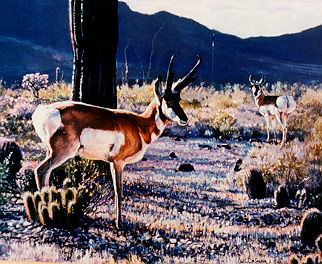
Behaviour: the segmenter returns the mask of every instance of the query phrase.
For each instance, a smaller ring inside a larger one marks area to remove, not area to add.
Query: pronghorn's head
[[[180,104],[181,96],[180,98],[180,93],[182,89],[197,79],[198,78],[193,76],[195,72],[199,66],[201,62],[201,57],[199,56],[199,60],[191,71],[183,78],[174,84],[173,83],[174,78],[175,74],[172,71],[173,60],[175,56],[174,54],[171,58],[168,70],[166,84],[166,88],[164,92],[162,90],[162,83],[160,75],[155,82],[155,94],[160,106],[159,108],[160,114],[161,119],[174,121],[181,125],[186,125],[188,120],[186,115]]]
[[[264,76],[259,80],[261,81],[254,81],[253,76],[254,75],[250,75],[249,78],[250,83],[252,86],[252,90],[255,97],[256,97],[260,94],[261,90],[261,86],[262,87],[265,80]]]

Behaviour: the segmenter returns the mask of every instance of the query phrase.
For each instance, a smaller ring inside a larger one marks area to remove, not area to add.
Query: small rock
[[[177,158],[176,154],[174,152],[170,152],[169,157],[172,158]]]
[[[217,146],[220,148],[224,148],[230,150],[231,148],[231,146],[227,144],[222,144]]]
[[[211,150],[212,148],[212,146],[205,144],[199,144],[199,148],[202,149],[206,149]]]
[[[32,224],[28,221],[24,221],[22,225],[25,227],[27,227],[31,225]]]
[[[186,163],[184,164],[179,165],[176,169],[177,173],[178,171],[187,172],[194,171],[194,169],[193,165]]]
[[[272,215],[271,214],[267,214],[263,216],[264,219],[263,219],[266,225],[271,225],[272,224],[274,220]]]

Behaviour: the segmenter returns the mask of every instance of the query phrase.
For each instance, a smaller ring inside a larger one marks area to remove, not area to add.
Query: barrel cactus
[[[243,172],[243,178],[247,193],[250,199],[261,199],[266,198],[266,184],[260,171],[255,168],[246,168]]]
[[[296,207],[300,209],[304,208],[307,204],[307,196],[308,198],[307,192],[305,188],[297,190],[295,197],[295,199]]]
[[[288,193],[285,187],[283,186],[279,186],[277,190],[276,190],[274,194],[276,205],[278,208],[289,207],[290,207],[290,201]]]
[[[30,192],[24,193],[24,204],[27,216],[29,220],[35,221],[39,220],[40,223],[44,225],[59,226],[66,225],[71,226],[75,224],[81,215],[81,200],[76,188],[72,188],[62,189],[57,190],[55,187],[45,187],[39,193],[38,191],[33,194]]]
[[[23,197],[24,203],[24,205],[28,219],[34,221],[36,221],[38,218],[38,211],[36,208],[34,195],[30,192],[26,192]]]
[[[309,246],[313,246],[315,245],[315,241],[320,234],[322,234],[322,214],[319,210],[315,208],[311,208],[303,214],[301,221],[301,239],[303,243]]]

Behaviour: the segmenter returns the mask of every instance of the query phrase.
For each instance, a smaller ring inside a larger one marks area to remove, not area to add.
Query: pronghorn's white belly
[[[119,153],[121,146],[125,144],[125,138],[124,134],[119,132],[113,131],[108,131],[89,128],[86,128],[82,130],[80,137],[80,147],[78,155],[85,158],[99,160],[108,160],[114,157]]]
[[[259,111],[263,116],[273,116],[271,115],[275,116],[277,113],[277,109],[274,105],[268,104],[270,105],[266,105],[260,106]]]

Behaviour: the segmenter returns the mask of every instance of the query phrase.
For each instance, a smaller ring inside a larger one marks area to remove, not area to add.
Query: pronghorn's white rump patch
[[[41,106],[38,106],[34,113],[33,112],[32,119],[33,125],[38,135],[41,139],[44,144],[48,143],[53,134],[61,127],[63,126],[59,110],[49,105],[50,106],[43,105],[39,105]]]
[[[121,146],[125,144],[125,136],[123,133],[114,131],[108,131],[89,128],[86,128],[82,130],[80,137],[80,148],[78,154],[82,157],[91,159],[106,160],[115,157],[119,153]]]
[[[296,107],[296,103],[293,97],[294,96],[279,96],[276,101],[276,104],[279,110],[284,113],[290,113],[294,111]]]

